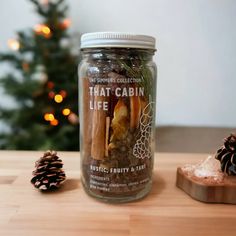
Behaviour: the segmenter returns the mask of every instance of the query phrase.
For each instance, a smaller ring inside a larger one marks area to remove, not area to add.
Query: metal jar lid
[[[81,40],[81,49],[90,48],[131,48],[150,49],[155,50],[155,38],[147,35],[143,35],[133,34],[118,32],[96,32],[92,33],[87,33],[82,35]]]

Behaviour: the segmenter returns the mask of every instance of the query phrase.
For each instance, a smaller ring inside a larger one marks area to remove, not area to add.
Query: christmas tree
[[[34,26],[32,29],[18,32],[16,39],[11,39],[7,42],[11,50],[6,53],[0,53],[0,61],[9,63],[12,68],[11,72],[5,75],[0,77],[0,85],[4,90],[4,92],[15,100],[16,106],[10,108],[3,105],[0,108],[0,120],[5,123],[8,129],[0,134],[0,149],[7,149],[32,150],[46,149],[67,150],[79,150],[79,144],[78,100],[77,67],[78,61],[76,56],[71,52],[70,39],[68,31],[71,21],[65,16],[68,8],[64,0],[47,0],[49,1],[29,0],[34,4],[36,11],[40,16],[43,21],[39,24]]]

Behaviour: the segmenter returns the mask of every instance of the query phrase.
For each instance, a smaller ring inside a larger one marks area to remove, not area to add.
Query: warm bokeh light
[[[40,0],[40,3],[43,5],[48,5],[49,1],[50,0]]]
[[[51,90],[48,94],[49,98],[53,99],[55,97],[55,93],[52,91]]]
[[[57,126],[58,124],[59,123],[57,119],[52,120],[50,123],[52,126]]]
[[[23,70],[26,72],[28,72],[30,67],[29,68],[29,64],[25,62],[23,62],[22,65]]]
[[[51,32],[50,28],[46,25],[43,24],[39,24],[35,26],[34,29],[36,33],[41,34],[47,37],[50,36]]]
[[[63,109],[62,113],[64,116],[68,116],[70,113],[71,112],[69,108],[64,108],[66,109]]]
[[[47,86],[49,89],[53,89],[54,85],[54,83],[50,81],[48,81]]]
[[[63,20],[62,24],[63,28],[67,28],[70,27],[71,23],[71,20],[67,18]]]
[[[65,90],[61,90],[60,93],[60,94],[64,99],[67,95],[67,92]]]
[[[55,119],[53,114],[51,113],[47,113],[44,115],[44,119],[47,121],[53,121]]]
[[[64,100],[63,99],[62,95],[58,94],[56,94],[54,98],[55,102],[60,103]]]
[[[49,27],[44,25],[43,24],[41,31],[45,34],[47,35],[51,33],[51,31]]]
[[[70,113],[70,115],[68,117],[69,122],[75,125],[76,124],[80,123],[79,122],[78,116],[74,113]]]
[[[40,24],[36,25],[35,24],[34,30],[35,32],[40,33],[41,31],[42,25]]]
[[[15,51],[19,50],[20,46],[20,44],[18,40],[14,39],[9,39],[7,43],[9,47],[10,48]]]

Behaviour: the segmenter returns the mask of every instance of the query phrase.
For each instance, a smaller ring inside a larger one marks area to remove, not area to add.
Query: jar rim
[[[155,45],[156,41],[154,37],[147,35],[136,34],[119,32],[94,32],[92,33],[86,33],[81,36],[81,44],[80,48],[82,49],[89,48],[133,48],[146,49],[150,49],[155,50]]]

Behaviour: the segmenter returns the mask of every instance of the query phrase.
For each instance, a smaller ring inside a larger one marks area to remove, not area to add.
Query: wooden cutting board
[[[205,178],[198,178],[194,176],[189,175],[179,167],[177,170],[176,185],[185,192],[193,198],[200,201],[210,203],[223,203],[236,204],[236,177],[234,176],[225,176],[222,182],[210,182]]]

